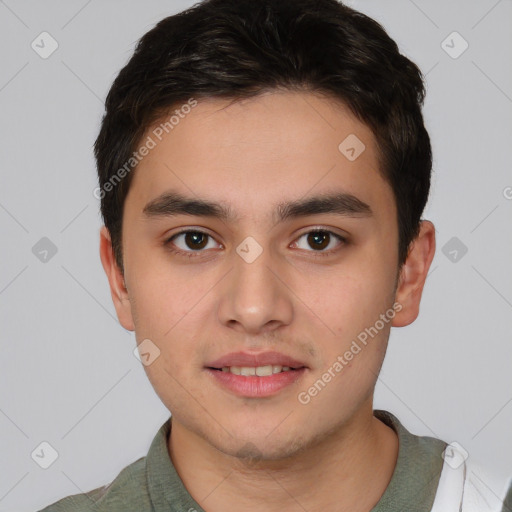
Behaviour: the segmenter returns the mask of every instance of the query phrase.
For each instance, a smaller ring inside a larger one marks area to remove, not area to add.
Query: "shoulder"
[[[469,459],[466,462],[466,474],[462,504],[462,512],[481,512],[485,511],[494,512],[508,512],[509,503],[508,502],[512,497],[512,475],[505,476],[488,467],[483,465],[480,461],[473,461]]]
[[[111,483],[82,494],[70,495],[46,507],[38,512],[112,512],[129,509],[141,511],[152,510],[146,479],[146,457],[142,457],[123,469]]]
[[[443,453],[444,462],[433,508],[431,512],[444,512],[450,510],[456,510],[462,512],[505,512],[504,502],[506,493],[507,484],[510,485],[510,476],[506,477],[487,465],[471,456],[457,443],[451,443]]]

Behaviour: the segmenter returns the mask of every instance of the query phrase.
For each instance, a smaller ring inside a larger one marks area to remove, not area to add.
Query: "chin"
[[[259,462],[270,461],[278,461],[292,457],[304,449],[304,440],[295,438],[290,440],[290,433],[288,433],[286,438],[274,438],[271,443],[266,435],[254,436],[240,436],[235,440],[231,438],[228,445],[218,446],[217,449],[230,456],[235,457],[245,464],[255,465]]]

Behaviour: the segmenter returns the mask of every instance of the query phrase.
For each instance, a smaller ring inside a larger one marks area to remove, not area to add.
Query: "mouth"
[[[309,369],[305,364],[291,357],[275,352],[269,352],[257,354],[240,352],[227,355],[210,363],[205,366],[206,372],[218,386],[238,396],[248,398],[261,398],[275,395],[285,388],[291,386],[299,381]]]
[[[221,371],[226,373],[230,373],[235,375],[248,376],[267,377],[276,374],[287,372],[291,372],[299,370],[306,367],[303,366],[295,368],[294,367],[278,365],[265,365],[256,367],[250,366],[225,366],[221,368],[207,367],[208,369],[216,371]]]
[[[298,360],[290,356],[278,352],[271,351],[261,353],[239,352],[233,352],[217,359],[206,364],[205,367],[211,369],[234,373],[238,375],[256,375],[265,376],[284,371],[291,371],[307,367],[305,363]],[[239,369],[250,373],[236,373]]]

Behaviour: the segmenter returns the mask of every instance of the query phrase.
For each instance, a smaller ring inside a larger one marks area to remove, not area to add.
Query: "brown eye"
[[[341,246],[346,245],[346,239],[342,236],[328,230],[324,230],[316,229],[302,234],[297,240],[294,245],[300,249],[303,249],[309,252],[318,253],[314,256],[328,255],[336,251]],[[305,243],[300,241],[305,239]]]
[[[173,252],[180,255],[191,256],[198,256],[205,252],[203,249],[216,248],[216,243],[212,236],[204,232],[196,230],[185,230],[170,237],[164,244],[167,247]]]
[[[319,232],[312,232],[308,234],[307,241],[310,246],[316,250],[321,250],[329,245],[330,238],[330,234],[326,232],[322,232],[318,231]]]
[[[209,236],[201,232],[197,232],[192,231],[184,233],[184,241],[188,248],[196,250],[204,248],[207,244],[208,238]]]

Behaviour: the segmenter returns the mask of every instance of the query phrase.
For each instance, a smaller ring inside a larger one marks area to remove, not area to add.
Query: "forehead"
[[[296,199],[312,194],[316,195],[340,191],[353,196],[368,204],[393,209],[393,194],[380,173],[377,147],[372,131],[357,119],[343,103],[328,97],[304,92],[285,92],[279,91],[237,101],[222,99],[202,99],[192,108],[180,109],[179,105],[147,130],[142,142],[151,139],[153,147],[137,166],[127,199],[137,202],[140,210],[149,202],[168,190],[178,191],[182,194],[225,203],[237,217],[270,215],[269,208],[285,199]]]

